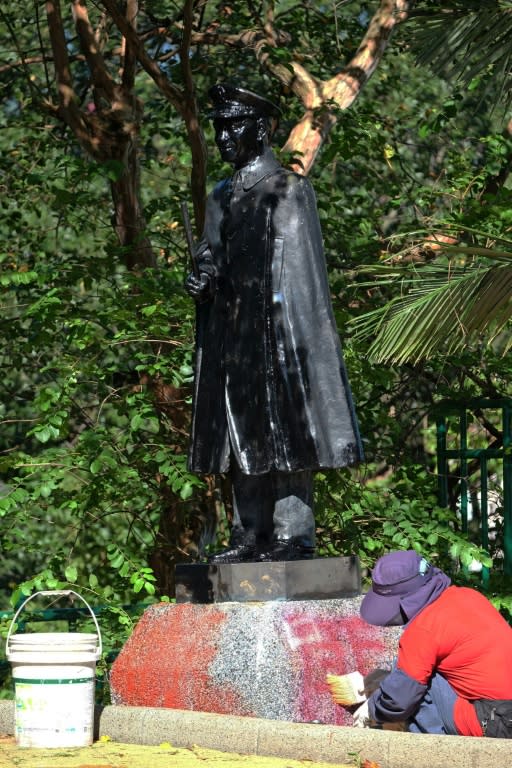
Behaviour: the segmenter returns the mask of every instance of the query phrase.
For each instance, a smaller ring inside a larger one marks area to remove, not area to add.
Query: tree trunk
[[[137,268],[156,267],[156,261],[152,247],[146,231],[146,224],[140,199],[140,169],[136,142],[131,141],[126,148],[124,155],[123,167],[118,178],[111,182],[111,190],[114,209],[113,223],[121,248],[121,257],[127,269],[131,271]]]

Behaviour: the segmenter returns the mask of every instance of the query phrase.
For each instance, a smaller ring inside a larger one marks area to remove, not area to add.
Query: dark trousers
[[[247,542],[254,543],[259,547],[264,547],[276,540],[294,540],[301,546],[315,548],[315,525],[313,509],[313,474],[310,470],[290,473],[282,472],[272,472],[260,475],[247,475],[242,473],[234,459],[231,463],[231,476],[233,491],[233,525],[231,537],[231,543]]]
[[[428,689],[409,727],[409,731],[417,733],[442,734],[457,735],[458,733],[454,723],[453,712],[457,695],[452,687],[443,676],[436,672],[432,678]]]

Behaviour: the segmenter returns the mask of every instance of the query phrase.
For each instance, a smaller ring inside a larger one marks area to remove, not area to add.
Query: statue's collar
[[[235,172],[232,178],[232,183],[235,188],[240,184],[245,192],[250,189],[265,177],[275,172],[281,166],[270,148],[266,147],[263,153],[247,165]]]

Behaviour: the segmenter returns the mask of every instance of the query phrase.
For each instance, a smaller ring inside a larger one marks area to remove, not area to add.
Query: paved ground
[[[0,768],[199,768],[333,768],[332,764],[267,757],[224,753],[195,746],[191,748],[177,748],[168,743],[164,743],[158,746],[146,746],[118,743],[103,739],[89,747],[76,749],[23,749],[16,746],[14,737],[0,737]]]

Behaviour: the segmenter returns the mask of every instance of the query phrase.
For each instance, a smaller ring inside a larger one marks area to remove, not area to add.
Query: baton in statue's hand
[[[192,270],[195,277],[199,277],[199,271],[195,257],[195,250],[190,219],[188,209],[186,202],[182,202],[181,207],[182,217],[184,225],[188,249],[192,266]]]

